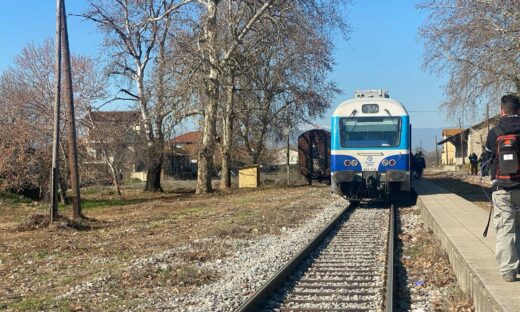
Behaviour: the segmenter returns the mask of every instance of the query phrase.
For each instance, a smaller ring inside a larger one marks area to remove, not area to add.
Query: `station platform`
[[[465,199],[425,180],[414,180],[413,187],[418,194],[417,203],[424,221],[440,241],[442,246],[447,253],[461,289],[472,298],[476,311],[506,311],[515,312],[520,311],[520,281],[508,283],[502,280],[495,258],[495,232],[491,223],[487,238],[482,236],[483,231],[486,224],[489,212]]]

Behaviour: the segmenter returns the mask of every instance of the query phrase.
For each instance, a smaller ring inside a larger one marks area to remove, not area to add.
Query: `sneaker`
[[[510,272],[503,274],[502,275],[503,280],[507,282],[515,282],[517,280],[516,276],[516,272],[512,271],[513,272]]]

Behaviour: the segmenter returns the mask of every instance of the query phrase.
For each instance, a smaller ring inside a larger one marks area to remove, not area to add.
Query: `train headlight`
[[[394,159],[392,159],[388,161],[388,164],[391,166],[395,166],[396,164],[396,160]]]
[[[358,161],[356,160],[352,160],[351,163],[352,166],[357,166],[358,165]]]
[[[344,163],[344,165],[348,167],[349,166],[351,165],[351,161],[349,160],[345,160]]]
[[[382,161],[382,165],[384,166],[388,166],[389,162],[387,159],[383,159]]]

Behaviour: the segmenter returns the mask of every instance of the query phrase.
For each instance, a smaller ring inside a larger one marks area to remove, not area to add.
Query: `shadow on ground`
[[[470,183],[462,180],[455,177],[450,177],[439,175],[436,176],[429,176],[425,179],[436,184],[441,187],[462,197],[469,201],[474,203],[481,207],[481,208],[488,209],[490,208],[490,200],[492,193],[492,188],[486,186],[482,186]]]

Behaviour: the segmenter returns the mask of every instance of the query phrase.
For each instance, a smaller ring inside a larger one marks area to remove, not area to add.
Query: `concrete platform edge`
[[[506,311],[494,298],[484,284],[478,277],[473,269],[464,259],[460,252],[454,246],[450,239],[429,211],[419,195],[417,199],[417,205],[419,208],[424,222],[432,231],[438,240],[439,240],[442,247],[446,252],[453,269],[459,285],[463,291],[471,297],[476,311]]]

